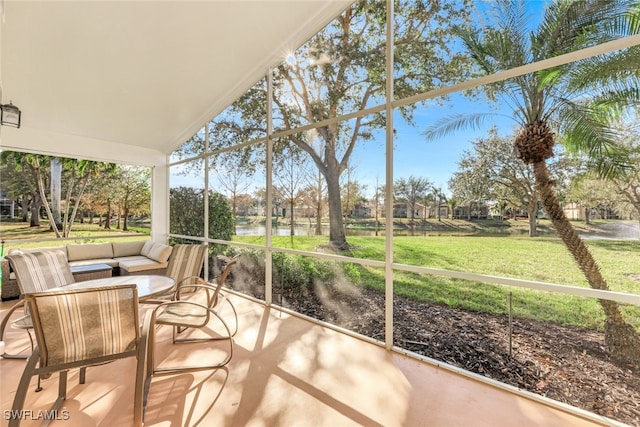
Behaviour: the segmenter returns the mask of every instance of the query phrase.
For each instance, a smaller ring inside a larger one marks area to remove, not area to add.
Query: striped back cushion
[[[139,338],[138,302],[136,285],[121,285],[90,289],[37,293],[26,295],[31,311],[38,344],[41,351],[41,364],[49,366],[114,355],[136,350]]]
[[[54,287],[64,286],[75,282],[69,266],[66,255],[62,250],[55,250],[53,251],[39,251],[10,254],[6,256],[15,272],[18,285],[23,294],[35,292],[41,292]]]
[[[175,245],[172,251],[167,270],[167,276],[172,277],[178,284],[184,277],[195,276],[199,276],[203,267],[204,257],[207,249],[207,245],[191,244],[183,244],[181,245]],[[196,279],[192,279],[179,284],[184,285],[196,284]]]

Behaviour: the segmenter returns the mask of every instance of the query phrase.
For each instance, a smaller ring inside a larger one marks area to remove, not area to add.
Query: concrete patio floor
[[[240,326],[235,342],[233,358],[226,368],[154,377],[149,394],[145,418],[145,426],[386,426],[562,426],[617,425],[610,420],[557,403],[512,392],[508,387],[499,387],[437,365],[391,351],[366,341],[234,295],[233,300],[238,310]],[[78,371],[70,371],[68,397],[59,416],[69,419],[53,421],[52,426],[126,426],[131,425],[135,360],[127,359],[87,369],[87,384],[78,385]],[[172,345],[170,328],[165,327],[158,329],[158,350],[160,364],[188,363],[222,350],[199,344]],[[25,361],[0,359],[0,380],[2,425],[7,425],[6,411],[10,409]],[[50,407],[57,393],[57,374],[43,381],[44,391],[35,394],[35,376],[24,407],[34,415],[23,421],[22,426],[38,425],[39,421],[31,419]],[[23,331],[10,330],[6,338],[8,348],[28,348],[28,337]],[[0,304],[0,317],[12,305],[11,301]]]

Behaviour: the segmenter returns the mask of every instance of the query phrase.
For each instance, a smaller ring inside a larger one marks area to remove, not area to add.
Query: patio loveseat
[[[79,280],[86,280],[86,271],[92,266],[107,265],[113,268],[109,271],[109,275],[160,274],[165,274],[172,249],[171,246],[147,240],[146,241],[97,243],[87,244],[72,244],[61,246],[27,249],[23,252],[54,250],[60,250],[66,254],[68,262],[78,281],[80,274],[85,274],[84,279]],[[14,299],[21,295],[15,277],[6,258],[1,258],[0,263],[2,271],[1,294],[2,300]],[[22,250],[13,248],[8,253]]]

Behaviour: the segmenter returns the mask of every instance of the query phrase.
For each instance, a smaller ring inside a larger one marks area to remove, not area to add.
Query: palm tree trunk
[[[577,233],[566,216],[557,199],[545,160],[534,163],[534,170],[536,185],[540,195],[540,199],[558,234],[584,274],[590,286],[595,289],[604,290],[610,290],[605,280],[602,276],[600,269],[591,253]],[[619,305],[614,301],[600,299],[599,302],[606,314],[605,333],[605,343],[611,355],[617,359],[640,365],[640,337],[632,326],[626,323],[621,313]]]
[[[538,235],[537,230],[537,212],[538,208],[537,203],[538,199],[536,193],[532,194],[528,204],[528,208],[527,213],[528,213],[529,233],[529,237],[535,237]]]

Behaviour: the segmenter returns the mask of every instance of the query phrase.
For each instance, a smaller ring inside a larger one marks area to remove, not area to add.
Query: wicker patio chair
[[[147,375],[194,370],[211,369],[224,366],[231,360],[233,352],[233,338],[238,328],[238,319],[236,310],[232,302],[220,291],[238,259],[232,259],[226,266],[216,285],[209,283],[199,278],[195,284],[190,284],[189,288],[197,290],[203,290],[207,300],[203,303],[192,300],[181,299],[183,288],[178,288],[175,295],[174,300],[163,302],[151,312],[149,343],[149,353],[147,359]],[[155,337],[156,325],[165,325],[173,327],[173,344],[207,341],[228,341],[229,350],[225,358],[220,361],[198,365],[166,367],[157,368],[154,363],[155,353]],[[204,329],[214,320],[219,321],[224,333],[219,335],[209,335],[205,338],[197,337],[191,338],[187,337],[183,338],[177,337],[187,329]],[[233,314],[233,326],[231,329],[221,313],[223,308],[228,306]]]
[[[128,357],[137,357],[137,364],[135,380],[134,425],[141,426],[144,412],[144,374],[147,343],[148,320],[140,330],[137,290],[135,284],[78,290],[54,291],[27,294],[25,298],[30,308],[37,344],[28,360],[18,386],[14,400],[11,414],[20,414],[24,404],[28,387],[32,376],[47,376],[59,371],[59,388],[58,397],[51,409],[51,414],[58,410],[66,398],[68,370],[100,364]],[[20,424],[20,416],[9,419],[9,427],[14,427]]]
[[[64,286],[75,282],[67,260],[66,254],[60,250],[38,251],[28,253],[24,252],[13,253],[6,256],[15,274],[21,294],[40,292],[56,287]],[[25,308],[25,300],[20,300],[10,308],[0,324],[0,347],[4,347],[4,338],[5,330],[12,316],[18,309]],[[32,326],[31,318],[25,309],[24,315],[10,322],[12,327],[19,329],[23,329],[27,331],[33,350],[33,340],[30,333]],[[29,355],[19,354],[9,354],[3,351],[1,357],[9,359],[26,359]]]

